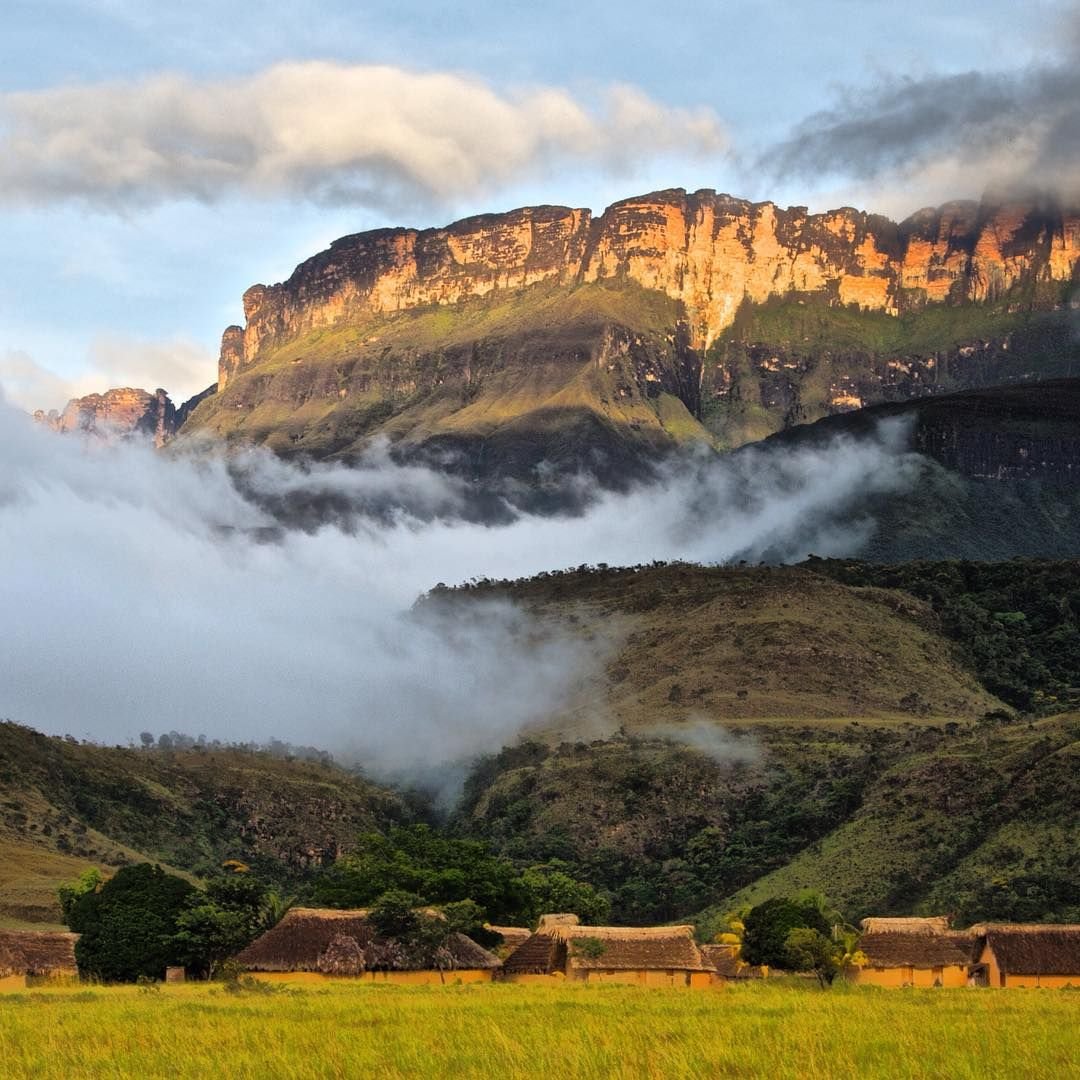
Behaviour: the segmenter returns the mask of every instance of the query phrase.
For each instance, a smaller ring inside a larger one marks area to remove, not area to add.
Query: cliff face
[[[584,470],[612,483],[680,444],[700,440],[726,450],[838,412],[1008,382],[1069,376],[1080,370],[1080,349],[1066,306],[1080,284],[1080,214],[1048,204],[952,203],[899,223],[848,208],[816,215],[703,191],[669,190],[614,204],[598,217],[583,209],[547,206],[467,219],[440,230],[389,229],[345,237],[300,266],[284,284],[252,286],[244,296],[245,325],[228,327],[222,341],[217,390],[184,411],[184,431],[266,445],[279,454],[350,458],[379,434],[403,456],[433,459],[478,478],[504,475],[519,479]]]
[[[165,390],[157,389],[152,395],[143,389],[117,388],[101,394],[93,394],[70,400],[63,411],[35,412],[34,419],[59,432],[80,432],[105,439],[125,438],[137,435],[152,437],[156,446],[161,447],[172,437],[177,428],[176,409]]]
[[[568,285],[626,279],[681,303],[692,347],[705,350],[731,325],[744,298],[757,303],[795,292],[822,295],[836,303],[896,315],[932,302],[994,301],[1024,282],[1033,286],[1073,280],[1080,260],[1080,215],[1049,206],[958,203],[920,212],[898,226],[885,218],[848,208],[812,216],[801,208],[780,209],[771,203],[750,203],[706,190],[690,194],[677,189],[619,202],[596,219],[585,209],[539,207],[466,219],[444,229],[376,231],[343,238],[304,264],[283,284],[253,287],[244,295],[245,328],[229,327],[222,342],[219,390],[243,367],[254,364],[285,343],[313,331],[434,304],[448,305],[542,282]]]

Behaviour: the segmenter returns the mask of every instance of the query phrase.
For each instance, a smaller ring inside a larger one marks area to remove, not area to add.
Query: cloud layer
[[[139,80],[10,93],[0,97],[0,197],[12,203],[41,204],[73,198],[120,209],[182,198],[213,202],[234,194],[258,197],[293,197],[385,208],[471,196],[574,161],[616,171],[643,157],[670,152],[716,154],[724,148],[724,135],[712,111],[667,108],[627,85],[610,86],[593,107],[559,88],[541,87],[514,94],[499,93],[480,79],[457,73],[410,71],[397,67],[307,61],[278,64],[250,77],[212,81],[177,75],[156,75]]]
[[[988,189],[1005,193],[1053,192],[1067,200],[1080,200],[1080,8],[1073,6],[1063,15],[1055,50],[1043,62],[1019,72],[983,71],[912,78],[888,77],[874,86],[843,91],[834,107],[810,116],[795,127],[789,137],[760,155],[755,166],[778,176],[799,176],[817,181],[826,176],[891,185],[910,184],[924,198],[938,199],[975,196]]]
[[[771,451],[681,464],[655,485],[601,498],[584,514],[569,519],[509,515],[499,526],[464,521],[461,484],[425,469],[397,466],[375,455],[357,470],[322,465],[304,473],[259,451],[229,463],[217,456],[167,457],[134,443],[109,448],[36,428],[25,416],[0,405],[0,606],[5,618],[4,649],[0,651],[0,714],[47,731],[120,741],[167,729],[231,739],[285,738],[357,757],[376,772],[436,766],[512,740],[519,730],[558,709],[593,659],[579,644],[540,634],[525,615],[504,603],[479,605],[449,622],[411,612],[415,597],[439,582],[454,583],[478,576],[514,577],[585,562],[619,564],[678,558],[705,561],[850,552],[867,533],[838,523],[858,498],[910,482],[911,464],[897,455],[899,432],[886,430],[876,439],[784,455]],[[276,501],[333,495],[351,511],[333,524],[304,531],[284,529],[271,514]]]

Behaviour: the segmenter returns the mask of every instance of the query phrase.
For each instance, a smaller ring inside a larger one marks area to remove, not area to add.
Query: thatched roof
[[[941,934],[949,932],[951,921],[947,915],[921,918],[911,917],[871,917],[863,919],[860,924],[864,933],[869,934],[896,933],[911,934]]]
[[[503,969],[510,974],[548,974],[561,970],[667,970],[700,971],[712,970],[703,958],[694,940],[691,926],[635,928],[568,925],[548,925],[541,928],[507,958]]]
[[[511,950],[517,948],[531,937],[532,933],[528,928],[516,927],[497,926],[488,924],[485,929],[498,934],[503,938],[503,943],[506,948]]]
[[[45,976],[60,972],[74,972],[77,967],[74,950],[79,935],[63,932],[8,931],[0,930],[0,977],[16,974]]]
[[[763,978],[765,974],[764,968],[750,965],[739,959],[736,950],[729,945],[720,944],[700,945],[699,950],[707,966],[723,977],[733,979],[744,979]]]
[[[1080,983],[1080,924],[982,924],[970,930],[990,947],[1001,970],[1007,974],[1077,976]]]
[[[576,926],[580,924],[580,919],[575,913],[547,913],[541,915],[539,920],[538,929],[543,930],[553,927],[560,926]]]
[[[362,970],[421,970],[428,966],[423,957],[399,943],[377,940],[367,909],[345,910],[294,908],[275,926],[237,955],[236,961],[249,971],[292,972],[358,973]],[[437,966],[457,970],[493,969],[499,966],[498,959],[466,936],[455,933],[449,936],[444,949],[440,949]],[[345,968],[360,968],[354,972]]]
[[[975,939],[970,933],[950,932],[931,933],[918,929],[908,932],[893,931],[864,933],[859,941],[859,948],[867,958],[867,966],[877,968],[911,967],[921,969],[955,966],[966,966],[972,963],[974,958]]]

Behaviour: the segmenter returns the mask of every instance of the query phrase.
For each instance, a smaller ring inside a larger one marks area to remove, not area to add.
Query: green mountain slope
[[[391,439],[402,453],[422,451],[430,459],[444,462],[458,456],[468,472],[487,476],[524,475],[542,460],[565,469],[589,466],[614,483],[642,457],[649,458],[692,440],[709,440],[693,415],[697,389],[697,360],[679,336],[677,304],[662,294],[625,281],[569,287],[544,285],[467,300],[452,306],[430,305],[371,318],[363,324],[314,330],[290,340],[232,378],[223,392],[206,398],[192,413],[183,431],[264,444],[281,454],[347,458],[360,452],[376,434]]]
[[[0,851],[9,865],[9,881],[0,880],[0,918],[54,921],[58,915],[54,887],[84,865],[114,866],[150,858],[196,874],[211,873],[226,859],[235,858],[262,869],[271,878],[287,879],[332,858],[362,831],[409,819],[410,813],[399,797],[332,766],[237,750],[149,751],[99,746],[45,736],[9,722],[0,724]]]

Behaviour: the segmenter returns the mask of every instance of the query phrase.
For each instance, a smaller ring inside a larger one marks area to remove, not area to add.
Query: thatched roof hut
[[[726,979],[752,979],[765,978],[766,970],[759,966],[750,965],[739,959],[736,948],[723,944],[709,944],[699,946],[699,950],[706,964],[719,976]]]
[[[708,972],[712,970],[702,956],[693,938],[692,926],[634,928],[541,923],[541,928],[511,954],[504,963],[504,972],[508,974],[572,974],[593,971],[663,971]]]
[[[43,977],[65,974],[74,974],[77,970],[74,948],[80,935],[65,932],[13,931],[0,930],[0,978],[15,975],[25,975]]]
[[[532,932],[528,928],[500,926],[488,924],[484,928],[501,936],[502,944],[498,949],[499,955],[505,957],[515,950],[532,936]]]
[[[950,931],[951,919],[947,916],[935,916],[933,917],[869,917],[862,920],[860,925],[864,934],[900,933],[905,934],[942,934]]]
[[[1011,975],[1075,976],[1080,982],[1080,924],[981,924],[971,928],[971,932],[991,950],[1001,971]]]
[[[947,931],[936,933],[915,929],[910,931],[868,932],[861,936],[858,949],[865,955],[868,968],[910,968],[922,970],[950,967],[965,967],[973,962],[976,939],[969,933]]]
[[[378,940],[367,909],[346,910],[294,908],[273,928],[258,938],[234,959],[246,970],[260,972],[317,972],[327,974],[356,974],[376,970],[414,971],[434,967],[453,970],[492,970],[500,966],[497,958],[464,935],[453,932],[439,951],[438,964],[428,964],[423,956],[397,942]]]

